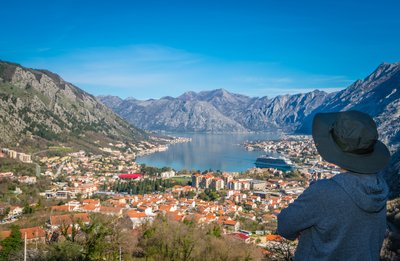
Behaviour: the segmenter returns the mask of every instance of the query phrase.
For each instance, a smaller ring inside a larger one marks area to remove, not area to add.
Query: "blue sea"
[[[191,142],[170,145],[168,150],[137,158],[138,163],[156,167],[170,167],[176,170],[198,170],[202,171],[206,170],[236,172],[241,172],[253,167],[257,157],[266,153],[263,151],[247,151],[242,144],[247,141],[270,140],[279,139],[281,135],[277,133],[257,133],[235,134],[221,134],[199,133],[165,133],[172,136],[188,137],[193,138]]]

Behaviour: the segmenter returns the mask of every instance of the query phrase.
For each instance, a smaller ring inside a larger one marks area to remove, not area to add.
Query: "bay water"
[[[135,160],[140,164],[144,163],[149,166],[160,167],[170,167],[176,170],[197,170],[204,171],[206,170],[236,172],[244,171],[255,166],[254,163],[260,155],[267,154],[263,151],[247,151],[243,144],[245,141],[270,140],[280,139],[281,135],[277,133],[272,133],[267,133],[222,134],[202,133],[167,133],[167,135],[192,138],[192,142],[181,143],[169,145],[168,150],[140,157]]]

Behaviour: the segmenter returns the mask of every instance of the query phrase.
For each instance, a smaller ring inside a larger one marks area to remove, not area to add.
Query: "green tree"
[[[2,241],[0,243],[2,248],[0,254],[0,260],[8,260],[10,256],[22,250],[23,246],[23,241],[21,237],[20,227],[16,225],[12,225],[11,228],[11,235]]]
[[[70,240],[65,240],[65,241],[53,243],[48,249],[47,253],[42,253],[43,257],[42,255],[38,260],[60,261],[81,260],[83,260],[83,247],[80,243],[74,242],[68,241]]]
[[[85,260],[100,260],[104,257],[111,254],[115,255],[116,249],[112,252],[107,251],[111,246],[111,242],[106,238],[112,235],[111,224],[110,222],[103,222],[93,216],[91,223],[87,224],[80,223],[80,228],[84,235],[84,252]]]
[[[34,210],[27,202],[24,206],[23,210],[23,214],[31,214],[35,211]]]
[[[222,236],[222,230],[221,226],[217,224],[213,224],[210,228],[209,232],[208,233],[208,234],[213,236],[219,238]]]

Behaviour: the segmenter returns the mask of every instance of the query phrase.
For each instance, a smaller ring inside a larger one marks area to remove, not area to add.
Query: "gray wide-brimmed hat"
[[[387,147],[383,143],[378,140],[378,134],[376,125],[373,119],[367,114],[357,111],[349,111],[345,112],[325,113],[319,113],[315,115],[312,126],[312,135],[317,149],[320,155],[327,161],[337,165],[342,168],[351,171],[364,174],[371,174],[376,173],[385,168],[390,159],[390,153]]]

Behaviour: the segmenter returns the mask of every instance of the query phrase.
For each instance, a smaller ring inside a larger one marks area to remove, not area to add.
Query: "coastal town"
[[[192,221],[199,225],[218,224],[222,229],[224,235],[256,246],[263,250],[266,255],[275,255],[269,250],[285,240],[276,234],[276,219],[281,210],[294,201],[309,185],[312,181],[330,177],[343,171],[334,165],[323,161],[318,155],[311,138],[307,136],[289,136],[279,140],[250,142],[242,144],[247,150],[261,150],[278,153],[293,162],[293,170],[285,171],[275,168],[251,168],[242,173],[234,172],[207,171],[201,172],[176,171],[166,167],[161,169],[137,164],[134,160],[137,156],[164,150],[167,145],[157,146],[150,143],[137,147],[135,151],[125,149],[125,145],[121,143],[112,144],[102,149],[104,154],[95,155],[84,151],[70,152],[62,156],[46,156],[40,157],[33,172],[22,174],[17,171],[0,172],[1,184],[9,184],[3,190],[2,200],[0,204],[0,240],[10,236],[10,224],[18,224],[22,236],[26,238],[28,245],[46,241],[48,237],[66,226],[74,227],[78,222],[89,223],[93,214],[130,219],[132,232],[161,215],[177,222]],[[5,148],[0,152],[0,158],[11,158],[21,163],[35,165],[30,155]],[[177,138],[173,142],[190,142],[190,140]],[[40,219],[35,218],[35,214],[40,215]],[[292,243],[291,250],[296,246]]]

